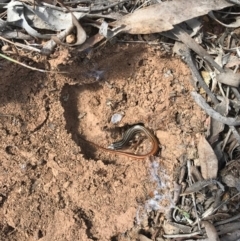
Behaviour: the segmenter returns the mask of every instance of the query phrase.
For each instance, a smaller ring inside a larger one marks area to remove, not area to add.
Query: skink
[[[108,148],[105,148],[94,143],[90,141],[87,141],[91,144],[102,150],[116,154],[122,155],[133,158],[138,159],[143,159],[149,156],[155,155],[157,152],[159,148],[158,141],[155,136],[144,127],[140,125],[136,125],[132,127],[125,132],[123,137],[120,141],[112,143]],[[127,145],[134,135],[135,135],[140,132],[143,132],[148,138],[151,142],[152,143],[152,147],[151,151],[145,154],[141,155],[131,153],[118,150],[121,149]]]

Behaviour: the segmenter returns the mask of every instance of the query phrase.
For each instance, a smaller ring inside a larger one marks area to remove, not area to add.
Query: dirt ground
[[[148,221],[152,210],[158,210],[164,216],[171,206],[172,177],[175,171],[181,164],[180,157],[184,154],[191,158],[196,157],[196,145],[198,141],[198,133],[203,132],[205,115],[194,103],[190,95],[192,89],[190,82],[191,74],[182,60],[164,51],[162,47],[137,44],[109,44],[92,55],[80,55],[71,62],[66,50],[59,51],[55,58],[50,61],[53,66],[59,64],[58,69],[69,73],[48,74],[36,72],[5,61],[0,61],[0,141],[0,235],[1,240],[38,240],[43,241],[70,240],[137,240],[138,233],[151,231]],[[158,139],[161,147],[155,158],[151,157],[142,160],[137,160],[103,151],[82,140],[86,139],[104,147],[121,138],[122,128],[140,123],[154,133]],[[111,122],[112,115],[119,113],[124,118],[116,125]],[[157,191],[160,197],[155,206],[150,201]]]

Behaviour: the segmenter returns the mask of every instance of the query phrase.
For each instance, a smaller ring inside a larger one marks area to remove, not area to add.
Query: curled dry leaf
[[[62,41],[55,36],[52,36],[52,39],[56,42],[63,45],[71,47],[69,46],[75,46],[83,44],[86,40],[87,36],[85,31],[74,14],[70,11],[70,12],[72,19],[72,26],[75,26],[77,30],[77,41],[73,44],[69,44],[61,42]],[[68,10],[70,9],[63,4],[64,3],[58,2],[61,6],[66,8]]]
[[[199,159],[201,168],[201,172],[204,179],[214,179],[217,177],[218,167],[218,161],[216,156],[212,148],[205,138],[206,137],[201,136],[199,142],[198,147]]]
[[[230,28],[236,28],[240,27],[240,20],[237,16],[235,19],[235,22],[234,22],[230,24],[226,24],[222,22],[217,19],[212,11],[211,10],[208,15],[217,22],[223,26]]]
[[[208,238],[208,240],[215,241],[220,241],[220,240],[217,233],[216,228],[211,223],[207,221],[204,221],[202,222],[205,228]]]

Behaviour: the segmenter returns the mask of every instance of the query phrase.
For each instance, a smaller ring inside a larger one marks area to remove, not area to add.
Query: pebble
[[[114,113],[116,114],[113,114],[111,118],[111,122],[114,124],[116,124],[122,120],[123,115],[119,113]]]

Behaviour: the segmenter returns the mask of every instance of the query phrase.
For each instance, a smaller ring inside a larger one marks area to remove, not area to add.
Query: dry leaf
[[[222,225],[217,226],[216,228],[218,232],[218,235],[227,234],[227,237],[230,237],[234,232],[239,231],[240,222],[239,221],[235,221],[235,222],[226,223]],[[239,237],[240,237],[239,233],[235,233],[235,235],[233,235],[231,239],[224,237],[226,238],[221,238],[221,240],[228,241],[232,240],[237,241],[239,241]]]
[[[209,86],[211,80],[211,76],[209,72],[207,71],[201,71],[201,75],[203,78],[206,84]]]
[[[216,156],[212,148],[205,138],[206,137],[201,136],[199,142],[198,147],[199,159],[201,168],[201,172],[204,179],[214,179],[217,177],[218,167],[218,161]]]
[[[239,192],[240,190],[240,160],[233,160],[232,162],[231,160],[221,172],[220,175],[223,182],[229,187],[235,187]]]
[[[216,77],[218,82],[223,83],[227,85],[233,86],[235,87],[239,87],[240,81],[240,74],[238,73],[233,73],[235,72],[228,70],[230,71],[227,71],[223,73],[218,74]]]
[[[202,222],[205,228],[208,238],[208,240],[215,241],[220,241],[220,240],[217,233],[216,228],[211,223],[207,221],[204,221]]]
[[[235,22],[229,24],[225,24],[217,19],[212,11],[208,13],[208,15],[217,22],[222,25],[228,28],[236,28],[240,27],[240,18],[238,17],[235,18]]]
[[[213,10],[217,10],[228,7],[234,5],[224,0],[217,0],[219,1],[211,0],[200,0],[202,1],[189,0],[187,1],[183,0],[173,1],[167,1],[152,5],[134,12],[134,13],[126,15],[116,22],[112,23],[113,26],[123,26],[123,31],[132,34],[147,34],[161,32],[170,30],[174,27],[172,26],[193,18],[204,15]]]
[[[218,184],[219,188],[220,186],[221,191],[224,191],[224,186],[219,182],[215,180],[201,180],[203,181],[198,181],[192,184],[192,185],[185,189],[185,191],[180,195],[192,194],[190,193],[198,192],[204,188],[210,185],[213,185]]]

